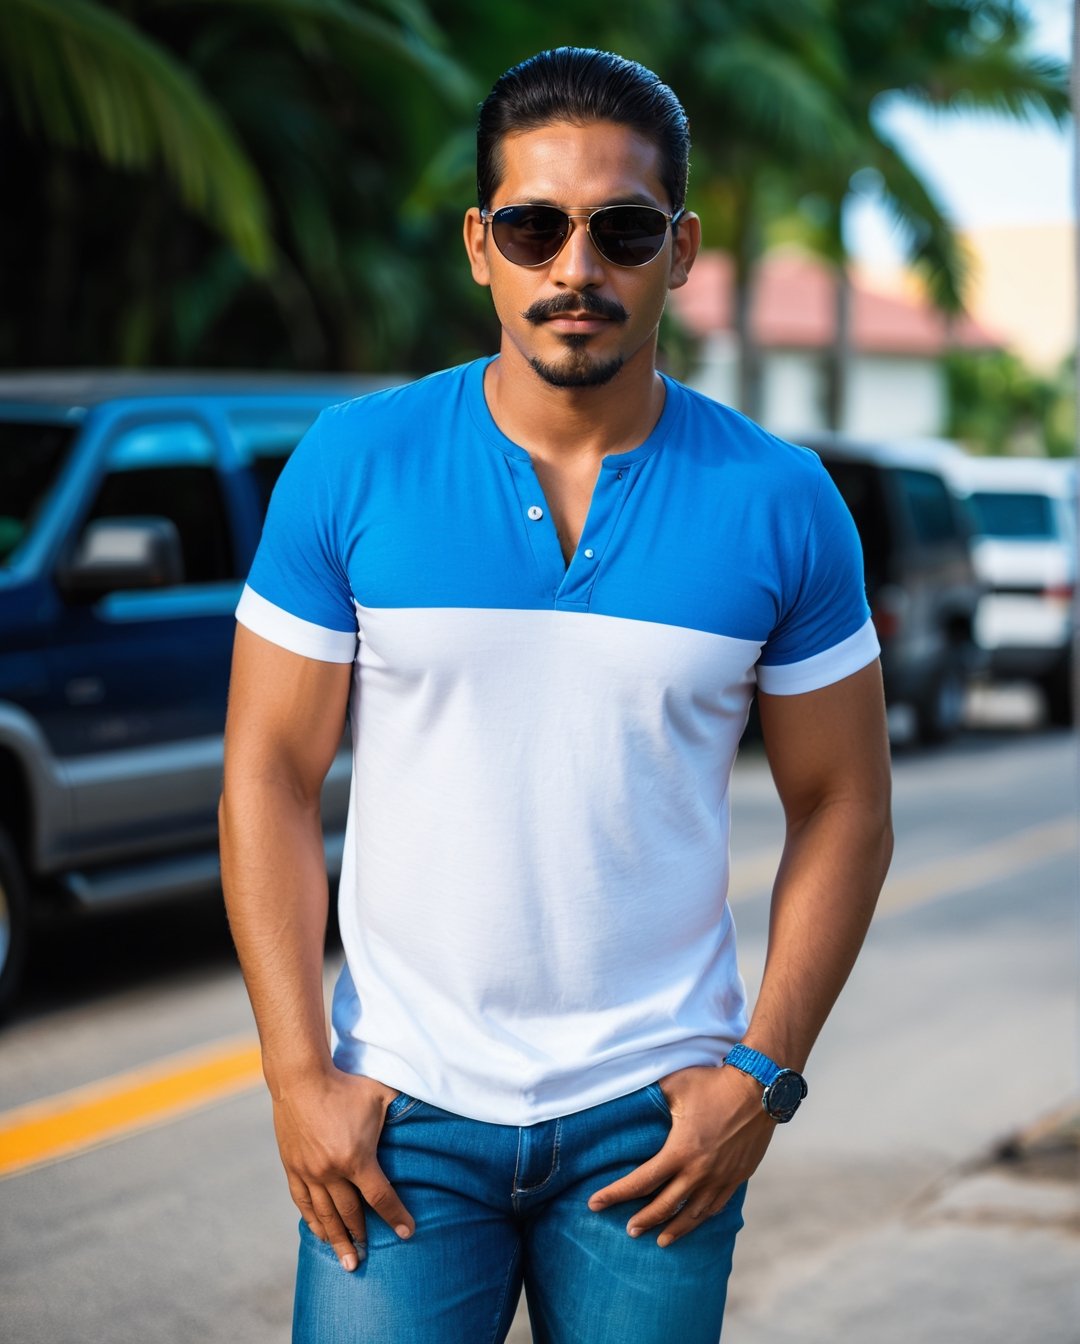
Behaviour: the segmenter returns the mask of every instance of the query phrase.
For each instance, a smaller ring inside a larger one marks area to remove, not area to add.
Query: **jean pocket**
[[[667,1100],[658,1082],[654,1082],[649,1084],[643,1089],[645,1093],[669,1121],[672,1119],[672,1114]]]
[[[411,1113],[422,1104],[417,1098],[400,1091],[390,1102],[384,1116],[384,1127],[395,1124]]]

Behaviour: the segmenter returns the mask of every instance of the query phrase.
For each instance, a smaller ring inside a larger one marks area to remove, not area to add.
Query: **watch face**
[[[791,1070],[780,1073],[768,1090],[767,1110],[773,1116],[789,1118],[798,1107],[807,1092],[806,1084],[801,1075]]]

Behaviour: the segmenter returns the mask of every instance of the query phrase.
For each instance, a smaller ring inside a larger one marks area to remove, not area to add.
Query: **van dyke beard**
[[[533,357],[529,362],[534,371],[551,386],[563,388],[582,388],[602,386],[608,383],[618,374],[624,363],[622,355],[600,362],[589,358],[587,351],[590,335],[564,333],[560,336],[567,349],[567,358],[556,363]],[[569,292],[536,302],[521,314],[525,320],[537,326],[564,313],[584,311],[617,323],[625,323],[631,315],[617,302],[586,290],[579,293]]]

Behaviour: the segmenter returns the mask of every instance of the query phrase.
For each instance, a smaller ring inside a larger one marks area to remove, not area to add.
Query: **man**
[[[688,123],[673,93],[646,69],[609,54],[560,48],[507,71],[480,110],[478,204],[464,220],[472,277],[490,290],[503,332],[498,356],[326,411],[285,467],[239,611],[221,816],[224,882],[231,921],[259,1027],[280,1152],[302,1220],[294,1340],[463,1344],[505,1338],[523,1279],[536,1340],[559,1344],[717,1341],[745,1182],[806,1091],[799,1072],[859,950],[889,858],[888,757],[879,673],[853,525],[818,460],[656,372],[656,332],[668,291],[685,283],[700,243],[699,219],[685,208]],[[728,779],[755,683],[767,753],[788,821],[761,993],[747,1024],[727,894]],[[332,1049],[326,1043],[321,978],[327,892],[319,823],[320,788],[349,712],[355,765],[338,908],[346,962],[334,995]]]

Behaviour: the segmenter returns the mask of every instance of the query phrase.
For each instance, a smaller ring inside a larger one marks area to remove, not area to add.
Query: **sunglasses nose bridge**
[[[598,263],[606,260],[602,251],[597,245],[590,227],[590,220],[595,211],[562,211],[567,223],[566,232],[555,255],[548,262],[559,269],[585,273],[597,270]],[[583,245],[575,240],[578,222],[583,222],[585,238]]]

